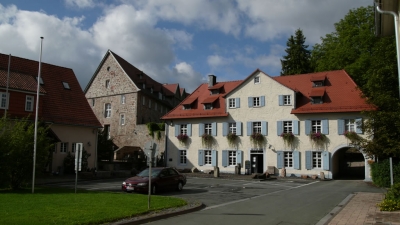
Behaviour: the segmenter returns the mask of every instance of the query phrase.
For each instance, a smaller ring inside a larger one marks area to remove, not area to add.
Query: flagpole
[[[8,70],[7,77],[6,92],[6,104],[4,117],[6,118],[7,117],[8,101],[9,98],[8,97],[9,80],[10,74],[10,68],[11,58],[11,54],[9,54]]]
[[[34,193],[35,177],[36,156],[37,140],[37,129],[38,117],[39,99],[40,81],[41,69],[42,51],[43,37],[39,37],[41,38],[40,51],[39,67],[37,81],[37,89],[36,106],[35,123],[34,140],[34,144],[33,163],[33,169],[32,188],[32,193]]]

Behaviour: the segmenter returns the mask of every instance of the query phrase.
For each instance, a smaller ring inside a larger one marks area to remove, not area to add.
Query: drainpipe
[[[376,9],[378,10],[376,11],[382,14],[390,14],[394,17],[395,29],[396,46],[397,54],[397,61],[398,71],[399,89],[399,98],[400,96],[400,57],[399,34],[399,30],[398,23],[399,17],[398,13],[391,11],[387,11],[381,10],[379,5],[377,5]],[[390,170],[391,186],[393,186],[393,174],[392,157],[390,157]]]

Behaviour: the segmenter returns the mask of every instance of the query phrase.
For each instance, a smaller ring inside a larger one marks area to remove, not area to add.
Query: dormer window
[[[258,76],[254,77],[254,82],[255,84],[259,84],[260,82],[260,78],[261,77]]]
[[[68,83],[66,82],[62,82],[63,84],[64,89],[70,89],[70,87]]]
[[[324,86],[324,82],[322,81],[314,81],[313,83],[313,87],[320,87]]]
[[[313,88],[311,91],[310,96],[311,100],[311,104],[322,104],[323,102],[323,97],[325,94],[325,88]]]
[[[325,82],[326,76],[325,74],[315,74],[317,75],[313,75],[310,80],[312,82],[312,86],[315,87],[320,87],[325,86]]]
[[[183,110],[190,110],[191,109],[191,105],[183,105]]]
[[[322,96],[313,96],[315,97],[311,97],[311,104],[322,104],[323,102]]]
[[[204,108],[205,110],[209,110],[213,109],[213,107],[211,103],[206,103],[205,105],[204,103]]]
[[[211,95],[219,94],[219,89],[214,89],[216,90],[211,90]]]

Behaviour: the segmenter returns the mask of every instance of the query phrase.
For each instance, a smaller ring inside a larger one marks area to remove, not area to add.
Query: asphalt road
[[[374,187],[360,180],[336,180],[326,181],[295,179],[284,179],[264,181],[242,180],[230,180],[203,178],[188,178],[187,184],[182,192],[167,192],[161,193],[161,195],[181,197],[188,199],[194,199],[203,202],[207,207],[200,211],[175,217],[153,222],[149,224],[160,224],[189,225],[193,224],[204,225],[210,224],[248,225],[253,224],[257,225],[262,224],[275,225],[303,225],[315,224],[325,216],[344,199],[350,194],[357,192],[384,192],[384,190],[379,188]],[[78,188],[93,190],[120,191],[120,187],[122,180],[114,180],[92,181],[78,182]],[[60,186],[73,188],[75,183],[56,184]]]

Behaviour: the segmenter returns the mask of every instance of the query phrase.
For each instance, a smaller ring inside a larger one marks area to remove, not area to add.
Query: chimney
[[[208,75],[208,87],[211,87],[215,85],[216,83],[216,76],[214,75],[210,75],[212,74]]]

